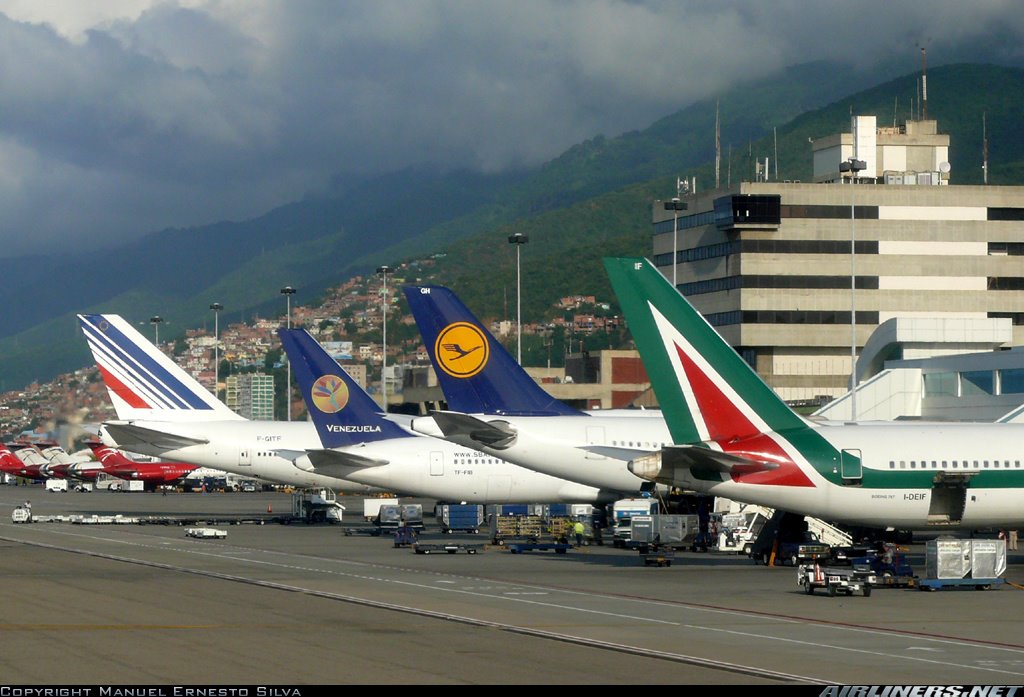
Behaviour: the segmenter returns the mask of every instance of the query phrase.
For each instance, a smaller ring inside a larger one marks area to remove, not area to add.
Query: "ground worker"
[[[583,537],[585,528],[581,520],[578,519],[575,523],[573,527],[574,532],[576,541],[576,546],[577,548],[581,546],[583,541]]]

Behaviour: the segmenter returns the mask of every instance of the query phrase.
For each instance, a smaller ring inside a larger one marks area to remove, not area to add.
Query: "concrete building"
[[[674,263],[678,288],[725,338],[784,399],[793,402],[837,397],[849,391],[854,357],[879,325],[893,318],[1005,320],[1010,327],[1007,344],[1024,344],[1024,231],[1024,187],[952,186],[947,136],[940,135],[934,121],[909,122],[900,128],[877,129],[872,118],[854,117],[850,133],[833,135],[813,142],[814,182],[746,182],[726,188],[682,195],[687,210],[669,211],[661,201],[654,204],[653,261],[670,280]]]
[[[256,374],[239,374],[230,376],[225,380],[226,388],[226,403],[228,407],[240,415],[251,420],[263,420],[268,421],[274,419],[274,380],[273,375]]]
[[[932,421],[971,421],[1022,420],[1021,407],[1024,402],[1024,348],[1002,350],[1011,341],[1012,327],[1009,319],[964,319],[898,318],[881,324],[868,340],[858,360],[857,416],[859,420],[918,419]],[[852,394],[846,394],[818,410],[815,415],[829,420],[849,420],[853,407]]]

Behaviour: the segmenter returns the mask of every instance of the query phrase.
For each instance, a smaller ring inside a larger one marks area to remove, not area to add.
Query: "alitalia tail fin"
[[[720,442],[753,437],[766,432],[809,429],[809,423],[793,412],[666,279],[644,258],[604,259],[605,266],[676,443]]]
[[[189,374],[144,337],[130,324],[117,314],[78,315],[80,325],[103,379],[119,419],[182,422],[218,420],[242,420],[241,416],[229,409]]]
[[[416,436],[386,418],[378,405],[319,344],[305,329],[279,329],[278,333],[291,364],[293,372],[323,446],[327,448],[337,448],[372,441]]]
[[[538,385],[456,296],[450,289],[439,286],[403,287],[450,410],[467,413],[521,415],[581,415],[578,411],[553,398]]]

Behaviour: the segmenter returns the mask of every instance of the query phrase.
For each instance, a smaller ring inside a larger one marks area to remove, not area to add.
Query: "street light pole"
[[[287,369],[287,378],[285,394],[287,406],[287,420],[291,421],[292,414],[291,405],[291,380],[290,361],[285,353]],[[296,293],[296,289],[290,286],[281,288],[280,293],[286,296],[286,327],[291,330],[290,311],[290,304],[291,296]]]
[[[851,421],[856,421],[857,417],[856,393],[857,385],[857,346],[856,323],[856,281],[855,222],[855,189],[851,189],[851,326]],[[846,162],[840,163],[840,173],[849,172],[851,177],[851,185],[855,184],[859,172],[866,169],[866,163],[851,156]]]
[[[377,268],[377,273],[381,275],[383,280],[382,289],[382,358],[381,381],[382,407],[385,413],[388,409],[387,402],[386,372],[387,352],[386,318],[387,316],[387,275],[391,268],[385,264]]]
[[[522,335],[521,312],[521,272],[520,251],[521,247],[529,241],[528,236],[522,233],[515,233],[508,237],[508,242],[516,246],[517,272],[517,361],[521,366],[522,362]]]
[[[154,330],[154,342],[159,350],[159,324],[165,320],[160,316],[156,315],[150,318],[150,323],[153,324]]]
[[[677,239],[678,233],[678,211],[688,209],[687,203],[681,201],[679,194],[682,189],[682,181],[677,179],[677,196],[668,201],[664,201],[664,210],[673,210],[673,231],[672,254],[672,284],[674,288],[678,290],[677,279],[678,243]]]
[[[210,309],[214,311],[215,317],[215,356],[214,360],[215,370],[214,395],[217,396],[219,391],[219,311],[223,310],[223,305],[215,302],[209,305]]]

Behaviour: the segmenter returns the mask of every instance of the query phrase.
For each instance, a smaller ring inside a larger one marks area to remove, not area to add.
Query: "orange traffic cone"
[[[267,512],[268,514],[272,513],[272,505],[268,505],[267,510]]]

